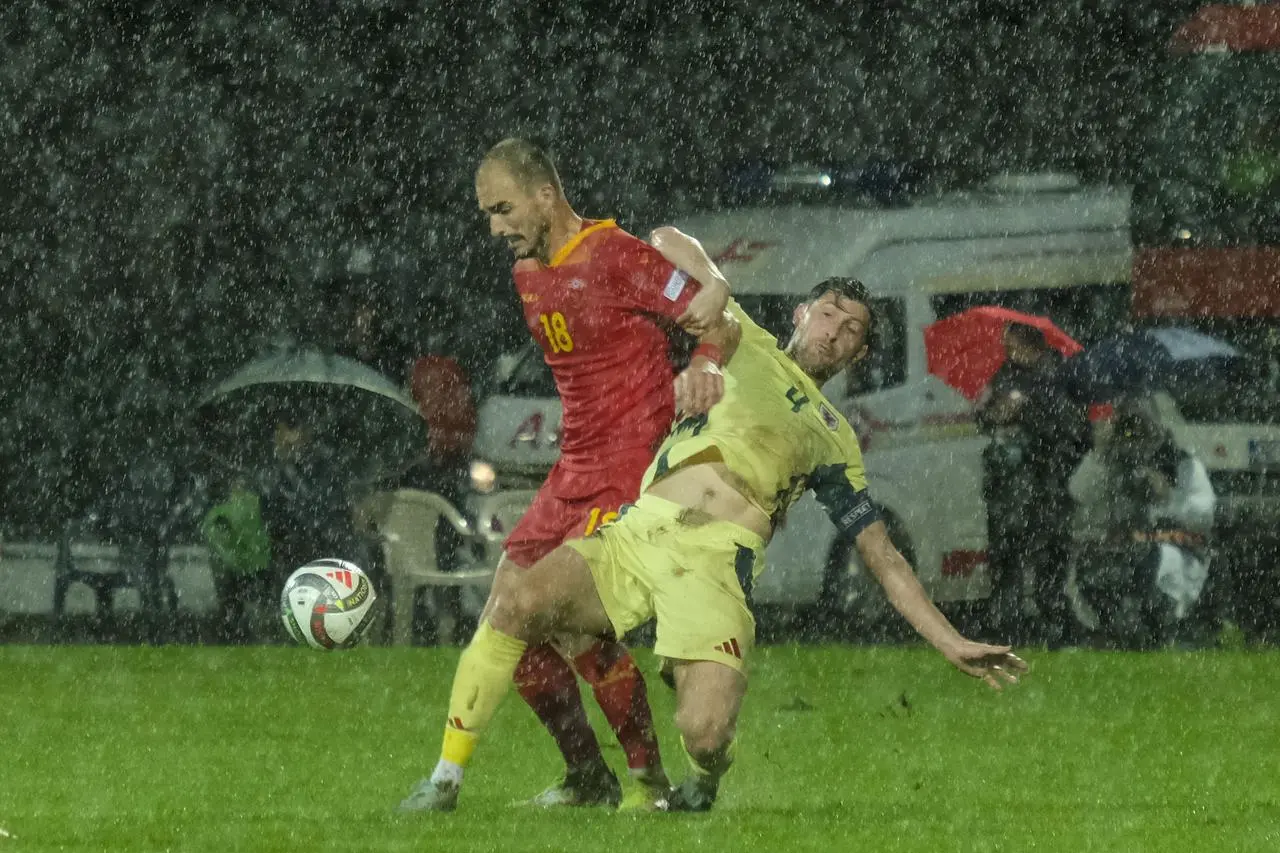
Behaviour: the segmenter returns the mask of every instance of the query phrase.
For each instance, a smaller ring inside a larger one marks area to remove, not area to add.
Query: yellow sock
[[[509,688],[517,665],[526,648],[525,642],[495,630],[486,620],[480,627],[460,659],[453,684],[442,750],[442,760],[464,769],[469,762],[479,737],[492,718]]]

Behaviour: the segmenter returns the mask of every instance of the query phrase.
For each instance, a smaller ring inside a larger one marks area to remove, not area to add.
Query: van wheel
[[[838,541],[833,544],[824,575],[823,586],[817,606],[816,620],[822,633],[833,638],[869,641],[895,641],[908,636],[908,627],[888,601],[879,583],[863,564],[855,546],[850,542]],[[913,548],[901,522],[891,513],[881,509],[881,517],[885,524],[890,538],[909,563],[914,564]]]

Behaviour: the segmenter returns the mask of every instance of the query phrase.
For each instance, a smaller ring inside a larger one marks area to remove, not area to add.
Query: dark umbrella
[[[201,401],[202,405],[224,397],[239,389],[265,385],[306,384],[357,388],[387,399],[402,406],[410,414],[416,416],[420,413],[415,402],[403,389],[383,374],[355,360],[310,349],[281,349],[275,353],[249,363],[213,387]]]
[[[1106,402],[1127,394],[1140,393],[1196,382],[1211,382],[1236,365],[1241,357],[1240,351],[1224,341],[1191,329],[1165,327],[1138,330],[1108,338],[1090,347],[1083,353],[1065,362],[1062,368],[1064,379],[1078,399],[1091,403]]]
[[[389,378],[358,361],[307,349],[282,350],[248,364],[214,386],[201,399],[199,407],[207,441],[206,453],[236,468],[252,467],[270,457],[279,424],[305,429],[344,460],[354,479],[372,481],[404,469],[426,450],[426,426],[413,399]]]

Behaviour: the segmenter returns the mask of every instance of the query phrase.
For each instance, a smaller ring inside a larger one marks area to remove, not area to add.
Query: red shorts
[[[631,457],[617,456],[608,470],[592,473],[566,471],[558,462],[553,468],[524,515],[508,537],[504,545],[507,558],[526,569],[567,540],[588,535],[601,525],[614,519],[620,507],[637,500],[643,476],[653,458],[648,452]]]

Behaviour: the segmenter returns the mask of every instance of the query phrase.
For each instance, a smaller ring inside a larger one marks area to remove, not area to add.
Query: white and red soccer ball
[[[282,591],[281,608],[282,619],[289,634],[298,642],[320,650],[348,649],[356,645],[372,620],[376,596],[368,575],[355,564],[338,559],[319,559],[311,562],[296,570],[287,580]]]

